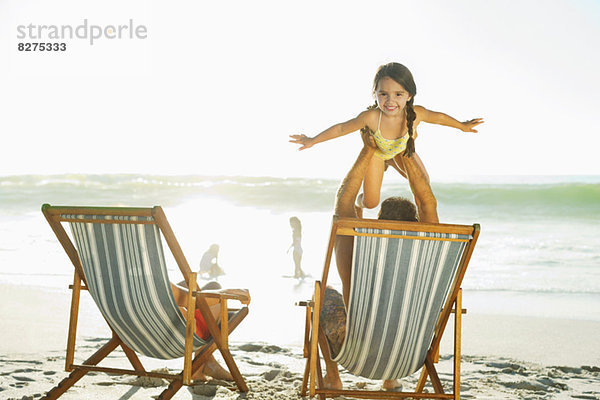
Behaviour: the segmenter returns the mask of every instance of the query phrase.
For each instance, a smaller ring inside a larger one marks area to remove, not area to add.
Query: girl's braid
[[[413,136],[413,123],[416,118],[416,114],[413,107],[414,98],[413,96],[406,104],[405,108],[406,110],[406,116],[408,132],[409,138],[407,142],[406,149],[403,155],[410,158],[415,151],[415,146]]]

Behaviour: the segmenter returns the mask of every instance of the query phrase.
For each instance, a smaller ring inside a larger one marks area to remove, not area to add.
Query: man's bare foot
[[[209,378],[221,380],[233,381],[232,375],[226,370],[216,361],[212,355],[210,357],[198,371],[191,377],[195,380],[210,380]]]
[[[331,378],[329,374],[326,374],[323,379],[324,387],[324,388],[328,389],[332,389],[339,390],[343,389],[343,386],[340,378],[338,374],[336,377],[331,376]]]
[[[229,371],[226,370],[213,358],[207,361],[204,365],[203,369],[203,373],[215,379],[232,381],[233,378]]]
[[[382,385],[384,390],[396,390],[401,388],[402,387],[400,381],[396,379],[392,380],[384,380],[383,385]]]

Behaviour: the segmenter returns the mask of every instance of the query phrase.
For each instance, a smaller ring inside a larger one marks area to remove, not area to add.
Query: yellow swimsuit
[[[372,135],[376,143],[378,148],[373,154],[383,160],[387,160],[391,159],[406,149],[406,145],[409,137],[408,133],[397,139],[388,139],[384,138],[381,134],[380,128],[381,116],[381,110],[377,130]]]

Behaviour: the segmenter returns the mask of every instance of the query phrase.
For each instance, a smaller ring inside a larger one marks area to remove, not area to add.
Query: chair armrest
[[[299,301],[295,302],[296,307],[297,306],[305,307],[306,311],[305,318],[305,333],[304,338],[303,355],[306,359],[309,355],[309,348],[310,344],[309,340],[310,336],[310,330],[312,323],[312,317],[314,306],[314,300],[308,300],[304,301]]]
[[[297,301],[295,304],[295,306],[312,307],[314,307],[314,301],[310,300],[305,300],[307,301]]]
[[[207,298],[228,299],[233,300],[237,300],[241,302],[247,301],[247,298],[243,296],[227,293],[218,292],[218,291],[203,290],[201,291],[195,291],[194,294],[198,296],[201,296]]]

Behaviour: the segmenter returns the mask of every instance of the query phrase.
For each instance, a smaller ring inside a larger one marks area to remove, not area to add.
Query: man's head
[[[416,222],[418,221],[417,207],[409,200],[402,197],[390,197],[382,202],[378,218],[386,220],[411,221]]]

